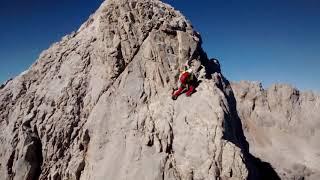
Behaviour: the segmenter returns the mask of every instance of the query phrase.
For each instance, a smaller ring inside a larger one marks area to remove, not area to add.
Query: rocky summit
[[[219,63],[208,58],[201,47],[201,37],[183,15],[168,5],[157,0],[109,0],[103,2],[100,8],[76,31],[64,37],[41,54],[38,59],[29,69],[0,87],[0,178],[6,180],[81,180],[204,180],[279,179],[281,175],[273,169],[282,164],[270,164],[261,160],[276,162],[269,154],[264,154],[263,146],[256,141],[251,141],[255,134],[250,132],[249,142],[254,144],[254,156],[249,152],[252,148],[246,140],[240,117],[246,119],[238,105],[230,84],[221,73]],[[196,91],[190,98],[182,94],[175,102],[171,98],[172,89],[177,87],[180,68],[188,60],[198,80]],[[314,160],[304,169],[312,171],[312,167],[319,167]],[[265,150],[268,153],[275,149],[276,145]],[[314,153],[309,158],[314,158],[319,155]],[[292,124],[299,122],[292,118]],[[310,133],[317,134],[316,128]],[[244,128],[248,128],[248,123],[244,123]]]

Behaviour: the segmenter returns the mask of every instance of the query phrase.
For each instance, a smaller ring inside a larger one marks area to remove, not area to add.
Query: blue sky
[[[314,0],[205,0],[192,1],[174,0],[164,0],[182,12],[192,23],[197,31],[201,33],[204,42],[203,46],[209,57],[215,57],[219,59],[222,65],[222,69],[225,76],[231,81],[246,80],[261,81],[265,87],[273,83],[288,83],[304,90],[314,90],[320,92],[320,0]],[[16,75],[28,68],[37,58],[41,51],[48,48],[50,44],[60,40],[62,36],[78,28],[101,4],[102,0],[58,0],[54,1],[32,0],[25,1],[17,0],[0,0],[0,20],[1,24],[0,33],[0,82]]]

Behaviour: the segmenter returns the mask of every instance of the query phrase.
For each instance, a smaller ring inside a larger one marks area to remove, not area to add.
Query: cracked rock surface
[[[267,89],[263,89],[260,83],[243,81],[238,83],[232,83],[232,87],[237,101],[237,107],[239,115],[242,120],[246,137],[250,144],[250,149],[253,154],[262,159],[269,162],[273,165],[280,176],[284,179],[310,179],[315,180],[320,179],[320,113],[320,96],[311,92],[302,92],[288,85],[283,85],[279,84],[273,85]]]
[[[183,15],[168,5],[156,0],[108,0],[75,32],[66,36],[59,42],[54,44],[42,53],[39,58],[29,69],[0,87],[0,177],[7,180],[34,179],[58,180],[63,179],[125,180],[129,179],[164,180],[263,179],[272,169],[250,154],[237,113],[232,90],[228,81],[222,76],[218,62],[209,60],[201,48],[201,39]],[[180,96],[176,102],[171,100],[171,91],[176,85],[180,67],[188,59],[201,82],[191,97]]]

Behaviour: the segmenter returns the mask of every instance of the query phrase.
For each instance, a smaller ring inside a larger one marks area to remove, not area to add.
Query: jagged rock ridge
[[[269,162],[273,165],[280,176],[284,179],[311,179],[315,180],[320,179],[320,129],[320,96],[310,92],[302,92],[288,85],[276,84],[267,89],[263,89],[261,83],[243,81],[238,83],[232,83],[232,87],[235,93],[239,115],[242,120],[246,136],[251,146],[250,150],[253,154],[262,159]]]
[[[229,82],[222,76],[218,65],[208,59],[201,48],[201,39],[184,16],[168,5],[156,0],[110,0],[104,2],[94,15],[75,32],[65,37],[59,42],[54,44],[40,55],[39,59],[25,72],[0,88],[0,175],[5,179],[113,179],[166,179],[262,179],[268,175],[277,176],[269,165],[260,161],[249,154],[248,147],[243,134],[240,120],[237,116],[235,101]],[[186,60],[190,61],[195,72],[201,82],[195,94],[189,98],[182,96],[176,101],[170,99],[171,88],[175,87],[179,68]]]

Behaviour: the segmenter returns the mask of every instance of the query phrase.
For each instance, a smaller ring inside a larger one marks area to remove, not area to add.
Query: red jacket
[[[192,79],[192,74],[191,74],[187,72],[183,72],[180,77],[180,81],[182,85],[183,83],[185,85],[189,83]]]

